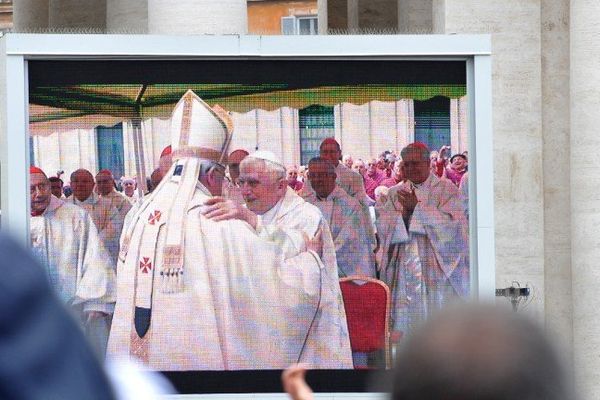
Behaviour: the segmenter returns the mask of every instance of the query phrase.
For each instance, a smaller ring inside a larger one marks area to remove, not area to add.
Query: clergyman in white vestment
[[[429,151],[425,145],[417,142],[407,146],[401,153],[407,181],[390,188],[386,204],[382,207],[378,223],[381,227],[383,247],[382,276],[392,291],[392,315],[393,329],[406,333],[432,312],[457,299],[469,296],[469,274],[468,227],[457,187],[448,180],[440,179],[429,171]]]
[[[375,278],[375,258],[370,246],[370,242],[367,231],[367,227],[362,225],[361,212],[361,207],[358,201],[349,195],[336,184],[336,176],[334,166],[327,160],[318,157],[310,160],[308,167],[308,177],[314,192],[304,199],[319,208],[330,228],[335,247],[339,276],[344,277],[354,275],[360,275]]]
[[[84,209],[57,198],[51,194],[48,180],[44,172],[36,167],[30,167],[31,205],[32,215],[30,223],[32,248],[34,253],[44,266],[51,284],[65,304],[71,307],[77,318],[88,326],[88,335],[100,354],[104,352],[108,335],[110,316],[113,312],[115,299],[115,279],[114,270],[91,217]]]
[[[242,160],[239,181],[247,208],[238,206],[230,201],[216,202],[206,215],[212,218],[239,218],[248,222],[265,241],[282,244],[286,247],[300,247],[293,242],[302,236],[310,241],[308,250],[289,260],[301,265],[303,270],[320,269],[319,308],[300,360],[310,368],[320,368],[343,369],[353,367],[346,317],[338,279],[338,271],[335,250],[329,227],[318,208],[305,201],[288,186],[286,178],[286,169],[272,152],[258,151]]]

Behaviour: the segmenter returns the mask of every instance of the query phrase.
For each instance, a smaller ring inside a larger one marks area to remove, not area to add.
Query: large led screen
[[[415,327],[446,304],[470,297],[468,210],[469,143],[465,62],[454,61],[225,59],[185,61],[31,61],[29,68],[31,243],[58,295],[78,319],[100,357],[136,361],[176,377],[192,371],[244,371],[279,370],[299,361],[316,370],[390,369],[394,350]],[[328,389],[335,390],[335,373]]]

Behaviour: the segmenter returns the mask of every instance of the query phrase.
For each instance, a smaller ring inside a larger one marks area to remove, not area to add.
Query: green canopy
[[[424,84],[410,85],[374,85],[326,86],[299,88],[283,84],[266,84],[258,85],[236,84],[159,84],[149,85],[129,84],[107,85],[87,85],[40,87],[32,89],[29,96],[30,106],[30,126],[32,134],[48,134],[51,129],[108,125],[138,117],[145,119],[151,117],[168,118],[175,104],[188,89],[192,89],[200,97],[212,106],[217,104],[229,111],[244,113],[255,109],[274,110],[283,107],[290,107],[300,109],[316,104],[330,106],[342,103],[349,103],[360,105],[374,100],[383,101],[396,101],[402,99],[426,100],[436,96],[459,98],[466,95],[466,85],[428,85]]]

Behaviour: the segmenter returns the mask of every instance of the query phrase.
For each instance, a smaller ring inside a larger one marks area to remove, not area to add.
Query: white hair
[[[286,178],[286,169],[283,165],[259,158],[255,158],[250,155],[245,158],[240,164],[240,169],[242,169],[247,165],[260,165],[265,172],[270,175],[275,181]]]

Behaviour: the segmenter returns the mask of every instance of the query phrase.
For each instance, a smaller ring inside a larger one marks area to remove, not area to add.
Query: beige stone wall
[[[569,157],[570,142],[569,127],[570,119],[569,96],[569,0],[543,0],[541,9],[542,27],[542,116],[543,144],[544,228],[545,310],[546,326],[550,332],[561,338],[569,358],[571,358],[572,334],[571,245],[570,182],[570,170],[564,166]]]
[[[48,16],[50,28],[61,28],[90,29],[104,30],[106,27],[106,0],[49,0],[49,7]]]
[[[176,1],[158,0],[148,0],[148,32],[152,34],[179,34],[183,35],[202,34],[244,34],[248,33],[247,6],[245,0],[180,0]]]
[[[397,0],[398,18],[398,31],[402,33],[431,33],[432,29],[432,19],[433,15],[432,0]]]
[[[148,32],[148,0],[107,0],[106,9],[106,28],[108,32],[144,33]]]
[[[435,13],[442,13],[445,33],[492,33],[493,115],[496,261],[496,279],[498,287],[509,286],[513,280],[533,286],[534,299],[527,310],[543,320],[545,303],[544,294],[544,206],[542,164],[543,144],[541,110],[541,28],[539,0],[506,0],[499,2],[484,0],[446,0],[435,4],[442,4],[444,9]],[[435,24],[441,24],[438,17]]]
[[[358,0],[358,24],[360,29],[372,29],[383,30],[387,29],[395,31],[398,27],[398,21],[397,17],[398,13],[398,4],[397,0]]]
[[[15,31],[20,32],[25,32],[38,31],[48,28],[49,19],[48,10],[49,0],[17,0],[13,5],[13,22]]]
[[[571,0],[570,5],[570,86],[571,121],[570,126],[570,184],[572,252],[573,316],[574,367],[577,385],[583,399],[600,399],[600,368],[598,355],[600,350],[600,298],[598,291],[600,284],[600,235],[597,230],[600,225],[600,158],[594,155],[596,149],[600,148],[600,136],[597,131],[600,124],[600,97],[598,93],[600,82],[600,2],[593,0]]]

